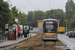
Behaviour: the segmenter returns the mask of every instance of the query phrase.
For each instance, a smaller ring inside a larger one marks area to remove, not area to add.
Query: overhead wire
[[[51,0],[49,0],[49,6],[51,10],[51,2],[52,4]],[[28,1],[33,8],[35,9],[35,8],[29,0]],[[65,7],[65,6],[58,4],[56,5],[58,5]],[[57,4],[56,3],[52,3],[55,4],[55,5]]]
[[[49,6],[51,10],[51,1],[49,0]],[[50,13],[48,11],[48,16],[50,19],[50,15],[49,17]]]
[[[31,3],[29,0],[28,1],[33,8],[35,9],[35,8]]]
[[[33,8],[35,9],[35,8],[29,0],[28,1]],[[37,16],[41,16],[37,13],[36,11],[37,15]],[[34,17],[34,13],[33,11],[33,15]]]
[[[49,6],[51,10],[51,1],[49,0]]]

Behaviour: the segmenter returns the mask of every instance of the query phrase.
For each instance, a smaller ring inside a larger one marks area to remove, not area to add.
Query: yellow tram
[[[43,22],[43,32],[42,37],[45,42],[46,40],[53,41],[57,41],[58,40],[57,31],[58,23],[57,25],[57,20],[55,19],[44,19]]]

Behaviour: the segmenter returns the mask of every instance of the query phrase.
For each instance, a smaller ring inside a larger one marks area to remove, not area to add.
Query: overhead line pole
[[[51,10],[51,1],[49,0],[49,6]],[[50,18],[50,11],[49,13],[49,20]]]

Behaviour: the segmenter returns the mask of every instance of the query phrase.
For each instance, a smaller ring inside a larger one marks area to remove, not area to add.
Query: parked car
[[[69,32],[68,31],[66,35],[68,36]]]
[[[69,33],[68,31],[66,35],[68,36],[69,34],[70,33],[74,31],[69,31]]]
[[[69,38],[74,37],[75,37],[75,32],[73,31],[71,32],[69,32],[68,35]]]

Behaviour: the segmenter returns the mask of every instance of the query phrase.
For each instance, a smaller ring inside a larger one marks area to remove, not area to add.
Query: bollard
[[[6,38],[4,34],[4,41],[6,41]]]
[[[3,41],[3,34],[2,36],[2,43]]]
[[[6,42],[6,38],[7,38],[5,35],[5,40]]]
[[[1,41],[1,34],[0,36],[0,43]]]
[[[27,39],[29,36],[29,34],[27,34]]]
[[[23,37],[24,39],[24,34]]]
[[[7,36],[5,36],[5,41],[7,41]]]
[[[4,41],[4,34],[3,36],[3,43]]]
[[[31,35],[31,34],[27,34],[27,38],[32,36]]]
[[[2,41],[2,34],[1,36],[1,43]]]

